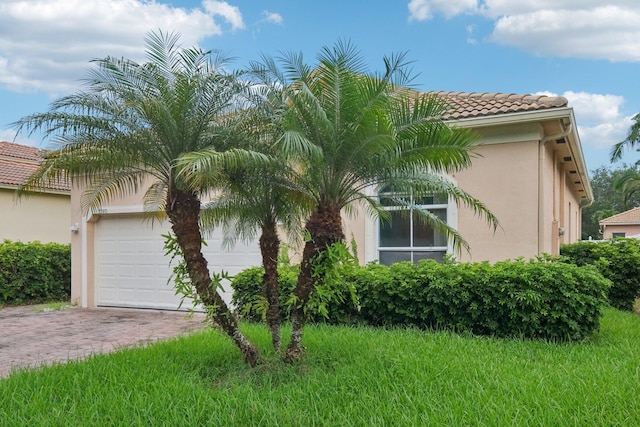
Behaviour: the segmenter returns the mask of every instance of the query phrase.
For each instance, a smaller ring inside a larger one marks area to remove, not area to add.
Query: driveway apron
[[[101,308],[86,309],[74,307],[56,311],[36,311],[33,306],[0,308],[0,377],[7,377],[13,368],[30,367],[82,358],[97,353],[107,353],[122,348],[143,345],[206,328],[205,317],[202,313],[197,313],[190,317],[188,313],[171,311]]]

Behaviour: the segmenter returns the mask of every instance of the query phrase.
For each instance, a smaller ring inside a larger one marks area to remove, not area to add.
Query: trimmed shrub
[[[540,338],[554,340],[581,340],[598,328],[601,310],[606,304],[606,292],[611,284],[593,267],[583,268],[550,260],[506,261],[494,264],[482,263],[440,264],[429,259],[416,265],[409,263],[400,263],[387,267],[373,264],[355,278],[360,296],[362,315],[367,322],[376,325],[409,325],[424,328],[451,329],[458,331],[490,336]]]
[[[266,298],[264,294],[264,282],[263,278],[264,272],[264,267],[252,267],[242,271],[235,276],[231,282],[233,290],[232,304],[239,309],[238,311],[242,318],[249,321],[258,322],[262,321],[263,317],[266,312]],[[281,265],[278,267],[279,281],[279,292],[281,307],[287,301],[296,284],[297,274],[298,268],[291,266],[285,266]],[[285,310],[283,310],[283,317],[288,317]]]
[[[600,242],[584,241],[562,246],[560,252],[568,261],[578,266],[591,265],[596,266],[603,276],[611,280],[612,285],[608,293],[609,303],[616,308],[627,311],[633,310],[635,300],[640,297],[640,239],[615,239],[608,241]]]
[[[311,322],[320,322],[334,324],[346,324],[356,322],[357,314],[357,301],[353,301],[348,280],[343,279],[343,274],[352,268],[345,266],[337,274],[337,279],[328,282],[314,293],[307,306]],[[238,309],[240,316],[246,320],[256,322],[262,321],[266,312],[267,304],[264,293],[264,283],[263,279],[264,271],[263,267],[252,267],[237,274],[232,280],[231,285],[234,290],[232,302]],[[300,266],[279,265],[278,269],[279,279],[279,293],[283,320],[288,320],[290,312],[286,306],[296,285]]]
[[[25,243],[5,240],[0,246],[0,303],[13,305],[54,301],[66,301],[70,300],[71,280],[71,254],[70,245],[66,244],[49,243],[45,244],[37,242]]]
[[[556,340],[582,340],[598,328],[602,308],[607,305],[607,293],[611,284],[592,266],[580,267],[553,259],[540,259],[526,262],[522,260],[501,262],[493,265],[486,263],[438,263],[429,259],[416,264],[406,262],[386,266],[373,263],[365,267],[353,266],[343,267],[333,288],[343,290],[341,303],[330,306],[328,322],[341,323],[357,321],[376,326],[410,326],[424,328],[445,329],[499,337],[520,337]],[[234,300],[240,307],[259,299],[262,288],[262,268],[252,268],[236,276]],[[281,296],[284,301],[295,285],[297,272],[290,277],[286,272],[281,279]],[[361,308],[358,312],[348,297],[348,283],[355,284]],[[262,317],[248,309],[249,319],[258,320]]]

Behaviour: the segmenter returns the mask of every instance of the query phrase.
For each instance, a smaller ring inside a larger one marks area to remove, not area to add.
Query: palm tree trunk
[[[319,205],[308,220],[305,228],[310,238],[305,244],[297,283],[294,293],[297,300],[296,304],[293,308],[291,316],[292,320],[292,330],[290,342],[286,350],[284,360],[288,362],[294,362],[300,360],[304,355],[304,349],[301,344],[304,328],[306,321],[305,308],[316,285],[324,280],[324,272],[320,268],[320,274],[314,274],[314,265],[319,255],[323,253],[333,244],[344,241],[340,209],[332,205],[325,206]]]
[[[276,354],[279,354],[281,350],[281,319],[279,289],[279,278],[277,268],[277,259],[279,251],[280,242],[275,225],[268,227],[263,227],[261,236],[259,242],[264,270],[264,277],[265,294],[268,304],[266,319],[267,325],[271,332],[272,342]]]
[[[230,310],[215,288],[211,287],[212,282],[206,260],[201,252],[202,242],[202,237],[199,226],[200,200],[195,194],[177,189],[173,186],[169,192],[168,201],[166,211],[172,226],[173,231],[182,250],[190,279],[196,290],[203,304],[208,307],[213,307],[212,317],[214,322],[227,334],[241,351],[246,363],[253,367],[259,364],[262,360],[257,347],[250,342],[239,329],[237,318]]]

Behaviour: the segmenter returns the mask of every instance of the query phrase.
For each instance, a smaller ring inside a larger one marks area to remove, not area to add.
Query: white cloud
[[[271,12],[270,12],[266,10],[262,12],[262,16],[263,16],[262,22],[272,23],[275,24],[282,25],[283,21],[283,17],[280,14]]]
[[[37,142],[33,140],[22,134],[21,134],[16,137],[16,131],[10,130],[0,129],[0,141],[14,142],[22,145],[37,146]]]
[[[49,0],[44,2],[35,0],[1,0],[0,8],[0,86],[15,91],[30,91],[39,90],[55,95],[72,90],[85,73],[89,60],[109,55],[124,56],[134,59],[143,59],[144,37],[149,31],[161,29],[180,33],[182,43],[187,46],[195,45],[205,37],[223,34],[223,28],[219,21],[225,21],[231,30],[245,28],[239,9],[224,2],[204,0],[202,8],[184,9],[146,0]]]
[[[491,39],[501,44],[510,45],[534,52],[541,55],[595,59],[607,59],[613,61],[640,61],[640,7],[636,10],[626,9],[614,6],[608,6],[584,10],[543,10],[517,15],[505,16],[497,19]]]
[[[217,15],[221,16],[232,25],[232,30],[241,29],[245,27],[239,8],[235,6],[232,6],[223,1],[204,0],[203,3],[205,10],[215,16]]]
[[[494,21],[493,31],[488,39],[498,43],[513,46],[541,55],[594,59],[604,59],[612,61],[627,61],[640,62],[640,3],[636,0],[612,0],[605,3],[599,0],[480,0],[479,4],[470,0],[456,0],[450,3],[442,0],[411,0],[409,4],[410,19],[423,20],[432,18],[435,13],[441,13],[447,18],[464,13],[471,13],[481,15]]]
[[[408,5],[410,15],[408,19],[412,20],[423,21],[432,18],[435,14],[440,13],[449,18],[462,13],[472,12],[477,9],[477,0],[411,0]]]
[[[623,96],[604,94],[597,94],[567,91],[562,94],[569,102],[569,106],[573,108],[581,141],[583,145],[601,149],[608,148],[625,139],[632,123],[632,116],[623,116],[621,108],[625,101]],[[541,92],[537,93],[552,96],[558,95],[550,92]]]

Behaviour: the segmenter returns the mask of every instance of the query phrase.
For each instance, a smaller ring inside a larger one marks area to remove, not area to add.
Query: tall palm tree
[[[318,66],[312,67],[305,64],[301,54],[286,54],[277,60],[268,58],[252,65],[252,74],[264,85],[283,92],[287,108],[283,109],[281,119],[283,134],[276,147],[288,156],[297,175],[297,182],[315,205],[304,226],[306,236],[298,281],[293,294],[292,333],[285,355],[286,361],[294,361],[303,356],[302,338],[305,321],[305,307],[316,287],[324,278],[323,263],[331,246],[345,239],[340,211],[362,201],[384,216],[375,197],[370,196],[369,189],[392,188],[399,193],[427,194],[432,193],[443,194],[485,216],[495,228],[498,222],[482,203],[451,183],[444,175],[469,166],[474,139],[469,131],[449,128],[441,118],[448,108],[440,99],[407,89],[412,77],[404,54],[384,58],[385,70],[380,74],[369,74],[361,55],[349,42],[338,41],[332,48],[324,47],[318,57]],[[458,248],[468,246],[457,232],[428,211],[418,211],[421,219],[446,232]],[[407,204],[406,198],[399,197],[397,202]]]
[[[15,123],[17,130],[33,132],[40,129],[62,147],[47,158],[26,185],[25,189],[41,186],[52,180],[68,177],[85,188],[82,198],[84,209],[94,208],[112,199],[137,192],[151,179],[152,184],[143,195],[147,211],[164,211],[181,248],[191,281],[201,301],[208,309],[215,323],[223,329],[240,349],[247,363],[253,366],[261,361],[258,349],[240,332],[236,319],[212,284],[211,275],[201,249],[202,234],[199,225],[201,191],[190,186],[181,176],[176,161],[182,154],[207,148],[213,153],[211,161],[221,167],[261,159],[258,155],[241,149],[242,143],[234,139],[233,113],[245,90],[236,73],[223,72],[223,68],[229,61],[221,54],[196,48],[180,48],[178,35],[159,32],[146,36],[148,62],[141,63],[110,57],[93,61],[98,66],[90,71],[86,90],[57,100],[52,104],[49,112],[30,115]]]
[[[611,163],[621,159],[626,148],[635,149],[640,152],[640,112],[633,117],[633,122],[626,139],[614,145],[611,151],[610,159]]]

